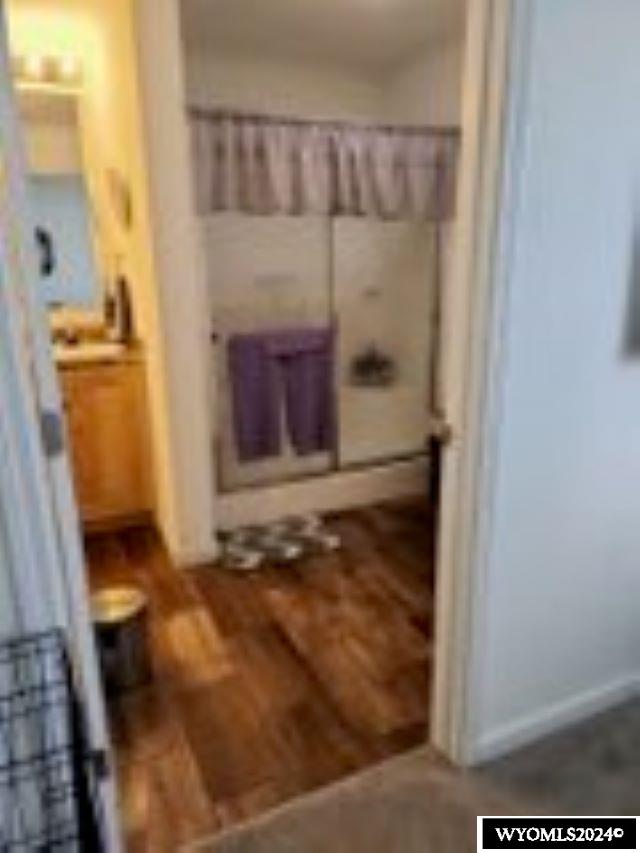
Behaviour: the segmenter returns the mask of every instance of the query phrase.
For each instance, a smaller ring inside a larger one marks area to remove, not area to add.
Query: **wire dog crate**
[[[92,769],[82,730],[80,711],[74,692],[69,661],[62,632],[52,632],[0,642],[0,853],[33,853],[37,851],[90,851],[102,851],[96,779]]]

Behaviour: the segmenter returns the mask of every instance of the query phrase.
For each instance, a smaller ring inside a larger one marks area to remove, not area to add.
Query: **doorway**
[[[371,258],[373,245],[383,255],[368,266],[392,268],[387,278],[425,285],[423,297],[416,291],[424,334],[416,337],[419,353],[403,358],[401,316],[388,292],[370,301],[383,308],[373,310],[377,349],[389,349],[401,376],[405,365],[415,363],[420,396],[408,398],[409,406],[423,411],[415,435],[384,435],[387,446],[372,444],[364,416],[359,439],[341,453],[364,464],[364,470],[325,470],[324,460],[305,458],[302,463],[321,467],[282,475],[278,459],[265,461],[253,483],[237,479],[250,475],[225,453],[234,441],[229,420],[218,422],[210,438],[224,470],[211,470],[218,494],[212,528],[224,535],[236,529],[277,524],[292,514],[321,513],[328,536],[339,538],[339,549],[283,563],[267,561],[250,573],[237,566],[208,564],[179,575],[151,536],[124,535],[93,542],[89,550],[96,584],[117,584],[135,572],[152,600],[152,627],[159,678],[149,692],[121,701],[116,724],[130,825],[144,838],[147,810],[161,796],[166,806],[163,831],[195,835],[231,826],[271,807],[427,740],[431,700],[434,622],[434,504],[429,502],[426,446],[430,417],[428,331],[434,315],[427,288],[433,281],[433,223],[366,221],[355,216],[334,223],[329,216],[263,215],[228,210],[193,224],[208,255],[209,332],[219,337],[207,343],[212,384],[228,382],[228,332],[251,330],[224,326],[239,311],[233,299],[254,307],[262,297],[267,311],[275,302],[286,313],[291,291],[318,292],[319,313],[295,319],[308,322],[342,312],[355,292],[380,289],[380,283],[343,266],[350,247],[360,246],[354,257]],[[246,56],[246,44],[221,57],[200,41],[191,52],[188,33],[184,57],[190,89],[180,103],[194,109],[221,107],[230,112],[265,116],[263,79],[270,68],[270,92],[299,99],[268,104],[267,119],[315,120],[332,125],[389,125],[378,111],[379,83],[355,85],[353,69],[306,67],[299,57],[288,57],[288,64]],[[392,403],[367,419],[387,428],[406,419]],[[179,774],[192,792],[190,813],[181,812],[176,797],[184,798],[168,781]],[[418,261],[418,272],[404,278],[392,269],[398,255]],[[367,340],[356,339],[340,365],[344,378]],[[361,392],[375,403],[387,392],[403,388],[403,381]],[[417,257],[415,241],[404,236],[424,228],[427,258]],[[356,97],[339,111],[335,103],[357,88],[361,111],[352,112]],[[227,315],[221,316],[218,285],[224,275]],[[397,120],[399,129],[428,119],[407,114]],[[192,100],[207,88],[221,99],[213,103]],[[238,79],[256,100],[239,101]],[[351,313],[356,338],[359,302]],[[401,443],[400,460],[386,450]],[[392,330],[383,324],[393,314]],[[306,89],[299,88],[304,68]]]
[[[271,772],[260,770],[255,777],[250,770],[246,773],[251,785],[243,804],[235,805],[225,802],[219,806],[223,817],[212,817],[209,793],[226,771],[219,760],[222,749],[235,749],[233,737],[218,740],[215,752],[211,747],[207,756],[208,727],[216,712],[232,724],[241,719],[240,711],[255,713],[270,688],[261,689],[259,679],[252,681],[245,701],[231,700],[229,704],[217,703],[213,709],[209,699],[207,711],[196,711],[195,703],[187,702],[187,698],[204,697],[211,680],[217,681],[224,678],[225,668],[229,663],[229,651],[221,640],[225,617],[233,616],[230,601],[234,604],[244,599],[240,583],[260,586],[255,581],[271,578],[276,594],[271,596],[281,614],[288,608],[281,606],[287,595],[295,604],[295,597],[306,590],[306,582],[311,588],[315,582],[320,587],[318,591],[330,607],[338,606],[344,614],[358,609],[358,602],[370,605],[377,595],[386,613],[384,593],[394,598],[405,599],[406,611],[412,615],[407,619],[419,633],[424,633],[424,621],[433,616],[432,599],[420,598],[419,603],[411,603],[410,596],[397,587],[405,583],[408,590],[413,584],[412,573],[408,572],[402,583],[398,585],[398,575],[402,575],[403,570],[386,572],[378,567],[378,590],[373,594],[371,585],[376,583],[368,574],[363,578],[362,564],[374,565],[381,553],[396,555],[399,566],[417,565],[416,555],[407,546],[407,539],[428,549],[433,541],[431,532],[421,541],[416,531],[418,527],[423,533],[428,529],[430,509],[424,500],[426,489],[422,485],[418,510],[414,504],[403,501],[382,507],[373,498],[372,502],[361,502],[360,506],[340,512],[339,516],[330,515],[329,522],[343,532],[341,538],[345,542],[351,541],[350,550],[366,554],[366,560],[356,559],[358,570],[354,572],[345,571],[348,554],[346,549],[330,556],[338,572],[320,571],[306,572],[309,579],[300,585],[295,578],[295,574],[302,574],[302,567],[290,567],[289,577],[294,576],[294,589],[278,591],[277,586],[285,580],[285,573],[237,577],[232,574],[218,574],[216,569],[202,568],[207,582],[200,582],[197,575],[187,577],[178,575],[174,568],[166,558],[152,533],[146,531],[142,534],[129,532],[116,535],[110,534],[90,546],[89,551],[97,577],[104,570],[104,576],[114,578],[125,575],[130,579],[134,573],[149,590],[154,586],[158,591],[149,595],[155,602],[154,611],[164,623],[173,638],[170,651],[163,662],[158,663],[158,672],[166,678],[165,685],[171,684],[171,678],[176,679],[193,724],[189,731],[181,727],[167,726],[166,706],[159,702],[153,692],[128,697],[125,704],[114,710],[115,717],[122,715],[120,750],[124,786],[131,782],[132,798],[129,803],[132,811],[130,825],[134,834],[137,826],[142,835],[153,826],[146,811],[142,816],[140,810],[148,809],[150,803],[171,802],[172,793],[177,791],[175,780],[193,779],[201,792],[189,800],[193,805],[193,814],[175,813],[169,808],[166,812],[177,834],[190,832],[186,826],[191,818],[205,831],[204,824],[227,825],[270,806],[272,796],[261,783]],[[400,668],[415,661],[422,674],[420,683],[405,685],[405,709],[415,707],[412,697],[418,693],[425,698],[428,707],[428,689],[424,689],[424,646],[417,652],[404,633],[404,643],[397,644],[395,635],[381,636],[380,646],[381,652],[389,652],[389,647],[399,654]],[[413,744],[406,739],[408,729],[414,726],[421,729],[421,743],[424,738],[424,720],[410,710],[395,715],[403,723],[396,728],[390,720],[396,711],[384,708],[384,702],[370,697],[369,702],[379,715],[380,729],[396,742],[397,748],[404,749]],[[363,670],[369,670],[368,675],[381,680],[389,673],[388,669],[383,676],[376,666],[366,659],[371,650],[360,640],[352,643],[350,651],[354,657],[362,657]],[[308,615],[302,620],[294,614],[293,619],[288,615],[283,617],[279,627],[272,627],[265,634],[282,631],[282,624],[287,623],[287,630],[302,637],[308,623],[313,628],[314,617]],[[266,653],[248,641],[246,656],[237,665],[247,673],[252,665],[251,657],[259,660]],[[375,632],[375,624],[352,612],[358,627],[353,634]],[[157,622],[152,631],[156,645],[161,650],[167,650],[166,637]],[[307,788],[324,782],[323,772],[331,774],[326,768],[322,771],[309,770]],[[252,609],[260,610],[260,604],[246,604],[238,618],[238,624],[244,625],[244,618],[251,622]],[[358,763],[351,746],[344,748],[347,755],[342,764],[343,769],[357,767]],[[225,601],[224,587],[227,582],[236,584],[237,593],[227,599],[228,608],[219,603]],[[215,582],[224,577],[221,590],[211,597],[208,590],[213,578]],[[183,751],[199,738],[201,742],[193,754],[185,756]],[[348,678],[343,681],[348,686],[339,689],[349,701],[349,691],[354,689]],[[156,765],[156,773],[145,777],[145,763]],[[420,570],[428,579],[429,569],[425,560],[420,557]],[[385,755],[385,748],[378,745],[371,750],[380,758]],[[296,724],[304,731],[306,723],[303,714]],[[255,741],[257,753],[263,748],[259,736]],[[217,607],[218,613],[212,628],[210,611],[215,613]],[[340,652],[344,633],[339,631],[341,642],[336,644]],[[233,646],[242,646],[242,640],[233,639]],[[228,761],[229,772],[233,773],[234,761]],[[426,512],[427,524],[417,515]],[[252,722],[260,734],[259,719]],[[294,796],[301,789],[295,789],[286,796]],[[300,645],[313,645],[307,640],[301,640]],[[279,675],[273,677],[277,691]],[[207,774],[207,767],[213,768],[211,778]],[[330,658],[326,670],[334,668]],[[341,754],[337,740],[335,744],[336,753]],[[226,790],[234,789],[235,782],[231,782]],[[201,786],[205,775],[209,785]],[[339,596],[351,586],[347,596]],[[354,708],[354,714],[362,719],[362,715]],[[326,581],[328,587],[322,590],[322,581]],[[300,749],[308,747],[301,740]],[[432,616],[425,616],[429,608]],[[267,660],[274,660],[267,652]],[[317,758],[322,763],[324,755]],[[272,572],[267,566],[264,572]],[[323,706],[319,698],[316,704]],[[289,664],[282,663],[285,670]],[[302,770],[300,776],[308,775]],[[364,585],[358,588],[361,579]],[[255,622],[261,623],[258,615]],[[309,766],[313,767],[313,756]],[[120,723],[116,720],[116,730]],[[321,778],[317,783],[312,780]]]

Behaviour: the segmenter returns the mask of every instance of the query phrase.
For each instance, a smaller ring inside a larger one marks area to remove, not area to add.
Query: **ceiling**
[[[381,72],[409,57],[431,41],[455,37],[463,31],[466,0],[182,0],[183,29],[186,42],[191,48],[256,55],[263,57],[284,57],[318,63],[327,63],[373,73]]]

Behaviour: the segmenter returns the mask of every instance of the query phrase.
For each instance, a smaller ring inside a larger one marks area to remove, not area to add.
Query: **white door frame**
[[[513,10],[518,0],[469,0],[460,179],[452,274],[447,283],[444,302],[444,379],[445,413],[453,428],[454,442],[445,452],[437,591],[434,695],[431,734],[432,743],[458,765],[473,761],[473,730],[474,686],[482,650],[474,640],[479,637],[484,543],[490,524],[491,429],[495,390],[499,384],[500,315],[502,298],[497,291],[497,219],[501,198],[501,173],[508,122],[506,106]],[[157,190],[156,220],[189,236],[186,242],[191,249],[196,222],[191,213],[189,186],[190,169],[183,124],[184,73],[177,0],[141,0],[136,21],[138,48],[144,60],[143,95],[148,124],[155,132],[149,141],[152,190]],[[207,290],[201,255],[185,252],[193,290]],[[215,513],[215,478],[209,477],[212,501],[197,502],[202,523],[212,506],[211,527]],[[203,337],[202,360],[206,364],[211,358],[210,344],[198,321],[193,346]],[[199,318],[207,301],[202,291],[196,298],[181,296]],[[174,279],[168,257],[159,264],[160,278]],[[156,86],[159,67],[169,76],[170,88]],[[148,24],[152,16],[162,24],[152,32]],[[158,140],[172,139],[172,145],[159,145]],[[172,191],[160,192],[167,179]],[[176,332],[184,338],[185,327]]]
[[[81,691],[91,748],[109,753],[109,736],[92,630],[79,521],[66,449],[52,457],[45,455],[40,416],[45,410],[62,419],[62,410],[45,306],[37,291],[38,281],[32,223],[26,188],[26,158],[10,82],[12,78],[3,5],[0,7],[0,162],[0,328],[3,360],[0,371],[0,486],[16,558],[20,560],[21,574],[13,578],[21,624],[28,630],[56,626],[65,628]],[[104,826],[109,853],[121,851],[113,772],[101,785]]]
[[[480,625],[484,542],[491,523],[491,428],[499,383],[500,315],[502,297],[497,290],[497,220],[501,199],[501,167],[505,153],[507,123],[506,107],[513,11],[522,5],[518,0],[469,0],[461,166],[453,266],[444,296],[444,381],[445,413],[453,428],[454,440],[444,455],[442,503],[436,611],[435,671],[431,742],[458,765],[473,761],[473,714],[477,693],[475,685],[481,662]],[[189,289],[181,293],[181,311],[162,310],[166,324],[170,321],[177,341],[191,332],[189,359],[199,366],[210,362],[210,345],[202,321],[202,306],[207,304],[205,275],[192,253],[194,222],[189,191],[189,159],[183,120],[184,73],[177,0],[139,0],[136,22],[138,48],[141,60],[143,105],[147,121],[149,163],[155,224],[166,224],[168,232],[182,234],[185,257],[179,255],[180,279],[188,275]],[[199,509],[193,527],[210,526],[197,541],[211,540],[215,516],[214,475],[207,473],[203,487],[207,499],[191,503]],[[174,279],[175,247],[158,259],[158,281],[168,287]],[[211,427],[211,409],[204,404],[202,422]],[[162,75],[163,87],[156,85]]]
[[[460,178],[451,274],[444,296],[443,374],[446,416],[452,427],[453,439],[444,456],[438,560],[437,564],[435,666],[431,743],[457,765],[468,766],[476,760],[475,720],[480,699],[479,680],[482,669],[484,600],[485,554],[492,523],[495,425],[498,414],[502,371],[502,319],[507,296],[505,281],[506,244],[505,221],[508,214],[510,188],[503,186],[503,166],[507,152],[515,146],[518,127],[512,107],[514,45],[523,22],[518,0],[469,0]]]

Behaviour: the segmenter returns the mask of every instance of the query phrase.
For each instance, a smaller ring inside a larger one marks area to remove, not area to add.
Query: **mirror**
[[[19,105],[26,141],[29,176],[28,185],[35,222],[35,234],[44,298],[51,309],[60,307],[90,312],[102,312],[103,297],[98,259],[98,231],[85,178],[78,94],[65,91],[47,91],[24,89],[19,92]]]

